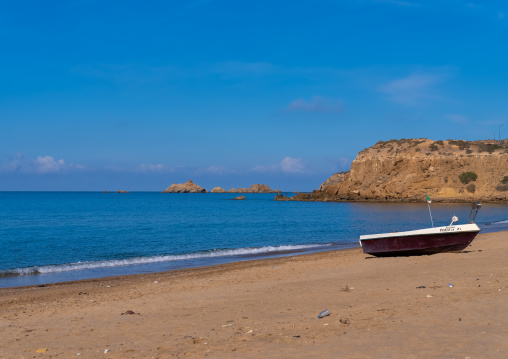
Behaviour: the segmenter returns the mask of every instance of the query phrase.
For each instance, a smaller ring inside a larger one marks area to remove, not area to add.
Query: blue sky
[[[335,172],[348,170],[357,153],[381,140],[415,138],[476,140],[508,137],[508,4],[503,1],[420,0],[278,1],[128,1],[74,0],[47,1],[0,1],[0,190],[160,190],[189,179],[210,190],[217,185],[226,189],[260,183],[282,190],[310,191]]]

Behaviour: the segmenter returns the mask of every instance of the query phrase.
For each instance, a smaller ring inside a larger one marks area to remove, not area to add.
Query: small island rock
[[[177,184],[175,183],[170,186],[163,191],[161,192],[164,193],[207,193],[209,192],[205,189],[197,185],[191,180],[190,180],[183,184]]]
[[[226,193],[228,192],[220,187],[216,187],[212,189],[211,193]]]
[[[227,192],[230,193],[277,193],[281,191],[279,190],[274,190],[269,187],[269,186],[262,184],[255,184],[248,188],[237,188],[239,189],[232,188]]]

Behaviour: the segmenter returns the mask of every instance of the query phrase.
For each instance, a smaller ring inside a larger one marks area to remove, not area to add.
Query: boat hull
[[[455,252],[464,250],[473,240],[480,230],[476,224],[467,224],[469,225],[442,227],[424,230],[365,236],[360,236],[360,243],[365,253],[376,256],[403,256],[426,255],[445,252]]]

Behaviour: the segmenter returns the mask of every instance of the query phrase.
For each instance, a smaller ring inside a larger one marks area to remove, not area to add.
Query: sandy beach
[[[204,268],[91,280],[30,287],[0,289],[1,335],[0,358],[204,358],[507,358],[508,347],[508,231],[479,235],[464,252],[417,257],[377,258],[364,255],[360,248],[291,257],[235,263]],[[327,308],[331,314],[318,320],[317,315]]]

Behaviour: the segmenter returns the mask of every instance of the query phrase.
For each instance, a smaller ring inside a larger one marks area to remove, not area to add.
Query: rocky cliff
[[[336,173],[329,178],[323,183],[321,185],[319,188],[319,191],[321,191],[325,189],[325,188],[329,186],[336,185],[342,182],[346,176],[348,172],[338,172],[340,173]]]
[[[380,141],[373,146],[360,152],[351,165],[351,170],[344,175],[341,182],[326,186],[309,194],[298,194],[293,198],[297,200],[309,200],[328,201],[340,200],[377,201],[424,201],[426,195],[439,202],[463,202],[480,200],[485,202],[508,201],[508,140],[500,141],[475,141],[471,142],[458,140],[434,141],[427,139],[403,139],[401,140]]]

